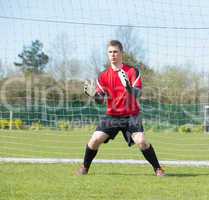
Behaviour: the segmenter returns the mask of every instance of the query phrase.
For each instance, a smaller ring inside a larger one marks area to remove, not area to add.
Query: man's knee
[[[93,149],[98,149],[101,144],[108,138],[108,135],[100,131],[95,131],[89,141],[88,146]]]
[[[132,136],[132,138],[134,142],[141,150],[145,150],[145,149],[149,148],[149,144],[145,138],[144,135],[144,133],[138,132],[136,134],[135,132]]]

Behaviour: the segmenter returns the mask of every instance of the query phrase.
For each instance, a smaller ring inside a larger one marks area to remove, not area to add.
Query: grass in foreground
[[[166,167],[167,176],[162,178],[154,176],[150,166],[127,165],[113,164],[93,164],[89,176],[77,177],[73,174],[79,166],[78,164],[6,164],[0,163],[0,200],[89,200],[93,199],[98,200],[109,200],[114,199],[127,200],[131,199],[138,200],[209,200],[209,172],[208,168],[200,168]],[[1,131],[0,136],[0,157],[19,157],[42,158],[82,158],[85,145],[94,129],[74,129],[68,132],[46,130],[38,131]],[[173,132],[155,133],[149,131],[146,135],[156,148],[160,160],[209,160],[209,136],[192,134],[187,135],[183,135]],[[102,159],[143,159],[142,155],[133,147],[129,149],[120,134],[116,140],[107,145],[102,146],[97,158]]]
[[[73,165],[49,164],[45,165],[31,164],[0,164],[0,200],[84,200],[82,199],[89,200],[93,199],[100,200],[108,200],[112,199],[120,200],[130,200],[134,199],[147,200],[205,200],[209,199],[209,191],[208,187],[209,183],[209,172],[207,168],[181,168],[167,167],[166,170],[168,175],[165,177],[155,177],[152,170],[149,166],[126,165],[94,164],[92,167],[89,175],[78,177],[73,174],[78,167],[77,163]]]

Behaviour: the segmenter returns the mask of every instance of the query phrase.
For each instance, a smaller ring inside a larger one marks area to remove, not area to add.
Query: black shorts
[[[101,131],[109,135],[109,138],[103,143],[107,143],[111,138],[112,140],[115,138],[119,131],[122,131],[124,138],[128,144],[128,146],[130,146],[134,144],[134,142],[132,139],[131,135],[136,132],[144,132],[144,131],[141,118],[139,117],[141,116],[120,117],[104,116],[106,117],[101,118],[100,121],[99,125],[97,126],[96,131]]]

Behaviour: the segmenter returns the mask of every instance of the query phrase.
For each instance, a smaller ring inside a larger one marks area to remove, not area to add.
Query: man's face
[[[122,62],[122,55],[123,55],[118,46],[109,46],[108,49],[108,56],[110,63],[115,65],[123,63]]]

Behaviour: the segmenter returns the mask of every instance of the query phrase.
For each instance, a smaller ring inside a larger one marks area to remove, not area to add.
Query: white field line
[[[3,157],[5,158],[0,157],[0,163],[22,163],[41,164],[67,164],[82,163],[83,160],[81,159],[70,159],[50,158],[21,158],[7,157]],[[161,166],[162,165],[171,166],[179,166],[198,167],[209,167],[209,161],[195,161],[181,160],[177,161],[160,161]],[[92,161],[95,163],[117,164],[136,164],[143,165],[148,164],[148,162],[144,160],[128,160],[130,159],[124,160],[107,160],[100,159]]]

